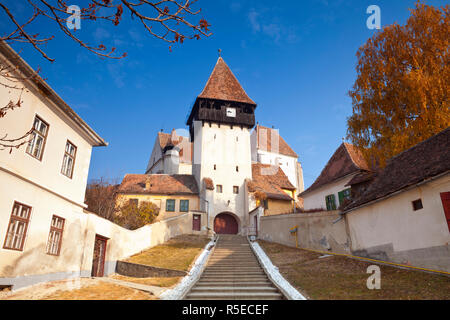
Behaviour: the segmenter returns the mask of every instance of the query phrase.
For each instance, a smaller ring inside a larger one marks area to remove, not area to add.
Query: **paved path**
[[[220,235],[213,253],[201,277],[187,295],[185,299],[192,300],[268,300],[274,300],[285,299],[279,291],[271,282],[260,265],[249,244],[245,237],[233,235]]]
[[[104,277],[97,277],[99,278],[94,278],[96,279],[107,282],[127,287],[143,291],[148,292],[156,296],[157,297],[168,288],[164,288],[142,284],[131,282],[115,279]]]

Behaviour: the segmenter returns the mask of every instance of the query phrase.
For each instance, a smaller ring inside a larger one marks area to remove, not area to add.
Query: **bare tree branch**
[[[132,18],[137,17],[144,28],[152,36],[170,44],[169,49],[171,50],[173,44],[181,44],[187,39],[199,39],[203,36],[207,37],[211,35],[209,23],[203,18],[196,22],[189,21],[199,14],[201,10],[192,10],[192,6],[198,0],[162,0],[158,1],[138,0],[134,2],[125,0],[89,0],[85,7],[80,8],[80,20],[95,22],[99,20],[110,21],[115,27],[120,24],[124,10],[128,10]],[[126,53],[118,54],[115,47],[109,49],[103,44],[90,44],[78,37],[76,29],[70,29],[67,25],[68,18],[72,15],[66,0],[27,0],[20,3],[28,5],[30,12],[24,22],[20,22],[22,16],[12,12],[11,7],[7,6],[6,1],[0,0],[0,18],[3,11],[5,22],[10,22],[11,29],[0,35],[0,40],[9,43],[29,43],[42,57],[51,62],[55,61],[46,53],[44,45],[54,39],[55,35],[43,36],[35,32],[38,18],[50,20],[68,37],[82,47],[102,58],[119,59],[126,57]],[[27,81],[32,80],[34,76],[22,76],[15,65],[0,61],[0,85],[11,91],[15,90],[19,91],[19,98],[16,103],[11,100],[4,106],[0,108],[0,118],[4,117],[10,111],[22,106],[21,98]],[[28,142],[28,138],[34,130],[30,129],[27,133],[17,138],[9,138],[7,133],[0,140],[0,150],[18,148]]]

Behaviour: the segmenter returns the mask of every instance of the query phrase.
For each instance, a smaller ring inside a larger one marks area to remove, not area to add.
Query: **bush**
[[[159,213],[160,209],[154,203],[150,202],[142,202],[138,205],[132,202],[128,202],[119,208],[118,214],[116,214],[114,221],[116,223],[127,229],[134,230],[146,225],[154,222]]]

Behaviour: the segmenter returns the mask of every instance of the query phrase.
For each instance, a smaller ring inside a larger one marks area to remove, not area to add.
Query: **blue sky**
[[[199,40],[190,40],[169,52],[168,45],[148,35],[141,25],[125,16],[118,28],[109,23],[92,23],[83,21],[79,33],[81,38],[91,42],[99,41],[108,46],[117,46],[118,51],[127,52],[128,56],[121,60],[102,60],[65,37],[50,24],[42,22],[38,25],[42,34],[56,34],[56,39],[46,46],[46,52],[57,61],[48,63],[28,46],[23,46],[22,55],[32,67],[41,67],[43,76],[56,92],[93,128],[109,143],[109,147],[93,149],[89,178],[93,179],[101,177],[122,179],[126,173],[144,173],[158,130],[170,132],[172,128],[184,128],[188,112],[196,97],[202,90],[217,60],[217,49],[222,48],[222,56],[249,95],[257,104],[256,117],[261,125],[278,127],[282,136],[297,153],[304,169],[305,188],[311,185],[346,134],[346,119],[352,112],[351,101],[347,94],[356,78],[356,51],[375,32],[366,28],[367,6],[374,4],[381,8],[382,27],[396,22],[404,24],[416,0],[304,0],[288,1],[246,0],[242,1],[224,0],[199,0],[196,6],[203,9],[197,20],[204,16],[212,26],[213,36]],[[12,9],[21,12],[24,8],[20,1],[9,1]],[[438,6],[446,5],[447,1],[427,0],[427,4]],[[82,0],[71,0],[71,4],[82,4]],[[0,29],[5,29],[2,15]]]

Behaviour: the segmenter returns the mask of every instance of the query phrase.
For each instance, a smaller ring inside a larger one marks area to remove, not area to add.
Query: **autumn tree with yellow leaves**
[[[352,99],[353,113],[348,120],[348,137],[355,146],[359,147],[372,167],[378,166],[383,167],[388,159],[447,128],[450,124],[449,96],[450,88],[450,32],[449,5],[439,8],[427,5],[418,1],[405,25],[394,24],[386,27],[371,38],[358,51],[357,78],[349,94]]]
[[[119,209],[115,216],[113,221],[123,227],[131,230],[135,230],[146,225],[155,222],[156,219],[160,211],[159,207],[155,204],[151,202],[142,202],[138,204],[130,201],[122,205]]]

